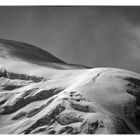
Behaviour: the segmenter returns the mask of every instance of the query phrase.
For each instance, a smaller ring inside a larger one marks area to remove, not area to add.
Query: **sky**
[[[0,8],[0,38],[13,40],[25,42],[34,45],[43,49],[53,54],[64,61],[69,63],[80,64],[89,66],[94,67],[112,67],[125,69],[140,73],[140,7],[116,7],[98,6],[70,7],[54,7],[42,6],[10,7],[4,6]]]

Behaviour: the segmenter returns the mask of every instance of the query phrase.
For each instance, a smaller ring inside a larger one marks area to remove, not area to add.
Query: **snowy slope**
[[[6,40],[0,40],[0,114],[0,133],[3,134],[127,134],[140,133],[140,84],[140,75],[136,73],[125,70],[113,68],[89,68],[78,65],[70,65],[57,58],[49,53],[31,45],[24,43]]]

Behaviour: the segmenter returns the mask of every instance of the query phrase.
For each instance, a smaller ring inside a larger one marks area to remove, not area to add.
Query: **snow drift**
[[[0,42],[0,133],[3,134],[140,134],[140,75],[136,73],[125,70],[113,68],[89,68],[85,66],[69,64],[57,58],[50,53],[28,44],[19,42],[1,39]]]

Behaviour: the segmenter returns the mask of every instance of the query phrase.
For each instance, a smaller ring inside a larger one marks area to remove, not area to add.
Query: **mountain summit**
[[[32,45],[20,42],[0,39],[0,133],[3,134],[139,134],[140,132],[140,75],[130,71],[114,68],[89,68],[85,66],[69,64],[61,60],[49,53]]]

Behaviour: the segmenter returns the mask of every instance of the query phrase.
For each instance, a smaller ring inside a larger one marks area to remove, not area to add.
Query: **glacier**
[[[126,70],[116,68],[104,67],[94,68],[76,64],[70,64],[63,61],[46,51],[32,45],[26,43],[10,40],[0,39],[0,134],[140,134],[140,74]]]

